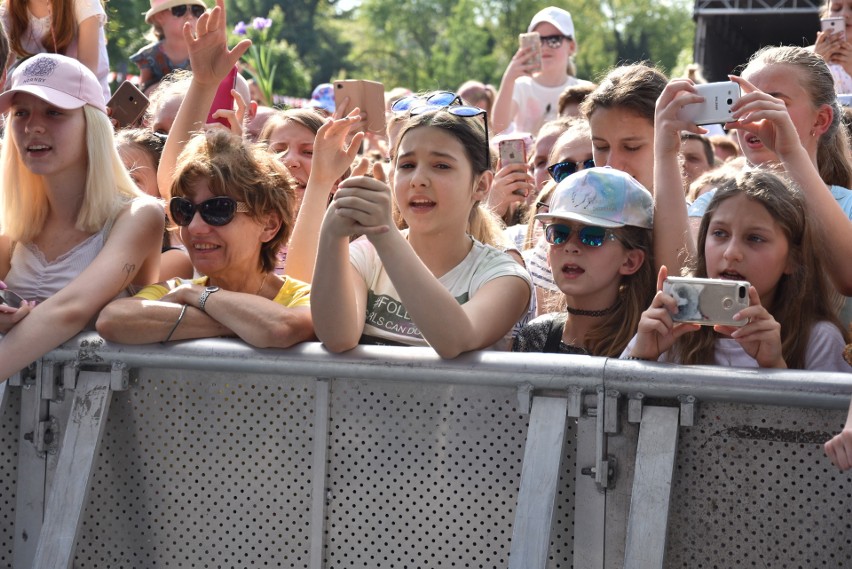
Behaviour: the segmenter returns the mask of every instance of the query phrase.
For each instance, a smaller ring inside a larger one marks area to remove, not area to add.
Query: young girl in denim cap
[[[528,273],[506,253],[471,238],[486,215],[480,209],[492,180],[491,157],[481,110],[459,105],[424,105],[411,108],[393,153],[393,189],[385,183],[381,165],[375,164],[369,178],[363,163],[340,185],[323,221],[314,273],[312,310],[317,337],[334,353],[350,349],[360,342],[432,347],[441,357],[452,358],[464,352],[490,347],[502,339],[527,310],[532,295]],[[409,229],[401,232],[391,219],[394,200]],[[341,152],[331,145],[317,145],[316,154]],[[350,235],[366,235],[350,244]]]
[[[92,71],[99,80],[105,102],[110,98],[110,92],[107,77],[109,73],[109,65],[104,28],[107,18],[101,0],[4,0],[0,8],[0,19],[8,34],[12,50],[18,58],[23,59],[39,53],[58,53],[77,59]]]
[[[83,330],[108,302],[132,285],[145,285],[157,280],[164,211],[154,200],[140,193],[125,169],[113,143],[113,130],[106,111],[100,84],[94,74],[79,61],[61,55],[39,54],[22,63],[12,76],[10,90],[0,96],[0,112],[6,113],[6,127],[0,155],[2,178],[0,197],[0,278],[10,290],[26,300],[18,307],[0,304],[0,332],[6,334],[0,342],[0,381]]]
[[[749,306],[734,314],[733,319],[745,323],[740,327],[716,325],[712,327],[676,322],[672,317],[680,311],[676,299],[661,289],[668,272],[663,266],[658,276],[658,292],[642,316],[636,337],[624,352],[625,357],[689,364],[712,364],[739,367],[768,367],[850,372],[852,368],[844,361],[845,333],[833,311],[831,291],[814,238],[814,227],[809,219],[802,192],[776,174],[756,169],[742,172],[721,184],[702,219],[693,273],[695,277],[748,281],[751,285],[748,292]]]
[[[607,167],[586,169],[567,177],[558,184],[549,202],[549,211],[535,215],[544,225],[545,239],[549,245],[548,260],[555,281],[564,296],[565,311],[541,316],[523,327],[514,342],[513,351],[618,356],[635,332],[641,312],[653,296],[654,274],[652,241],[653,199],[646,189],[626,173]]]

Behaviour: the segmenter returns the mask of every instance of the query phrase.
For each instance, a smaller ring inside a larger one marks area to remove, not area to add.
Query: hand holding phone
[[[821,31],[828,32],[833,35],[839,34],[840,39],[845,42],[846,40],[846,31],[845,18],[841,17],[830,17],[820,19]]]
[[[523,33],[519,34],[519,44],[520,48],[532,47],[532,56],[527,61],[527,63],[533,66],[532,72],[540,71],[542,66],[542,55],[540,34],[537,32],[532,32],[528,33]]]
[[[667,277],[663,284],[663,292],[673,297],[678,305],[678,312],[672,315],[673,322],[693,323],[706,326],[720,325],[738,327],[745,326],[747,320],[734,320],[733,316],[749,305],[749,282],[715,279],[678,277]]]
[[[0,292],[0,305],[5,305],[9,306],[13,308],[20,308],[24,300],[21,296],[8,289],[2,289]]]
[[[231,92],[235,87],[238,69],[235,65],[228,74],[220,83],[218,87],[206,119],[206,124],[217,122],[227,127],[231,126],[227,119],[214,117],[214,113],[221,109],[229,110],[234,110],[234,98]]]
[[[696,92],[705,98],[704,102],[684,105],[678,114],[679,119],[699,125],[722,124],[733,121],[733,116],[731,108],[740,98],[740,88],[738,84],[732,81],[719,82],[694,85]]]
[[[334,82],[334,91],[336,111],[342,111],[344,117],[356,107],[367,114],[366,130],[377,135],[386,135],[386,128],[384,94],[384,86],[380,82],[364,80],[340,80]],[[344,106],[345,98],[349,99],[348,104]]]
[[[106,105],[110,110],[110,118],[116,121],[116,128],[120,128],[132,125],[136,123],[145,111],[149,103],[147,97],[134,85],[128,81],[124,81],[115,92]]]

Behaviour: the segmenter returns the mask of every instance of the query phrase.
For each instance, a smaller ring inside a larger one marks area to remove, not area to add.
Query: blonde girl
[[[158,277],[160,248],[164,220],[162,207],[137,189],[117,153],[100,86],[95,75],[78,61],[61,55],[39,54],[24,62],[13,74],[10,90],[0,96],[0,112],[6,113],[6,127],[0,155],[3,176],[0,197],[0,277],[7,288],[26,300],[18,307],[0,304],[0,332],[6,333],[0,342],[0,380],[7,377],[84,329],[107,303],[132,285],[147,285]]]

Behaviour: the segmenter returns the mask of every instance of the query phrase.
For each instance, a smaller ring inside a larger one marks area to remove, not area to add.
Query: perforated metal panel
[[[128,391],[115,393],[94,474],[75,560],[75,568],[119,569],[165,567],[306,567],[308,558],[314,402],[313,380],[261,376],[239,377],[222,374],[184,373],[167,376],[161,371],[145,371]]]
[[[17,481],[18,447],[20,412],[20,388],[11,388],[7,386],[7,400],[5,409],[0,409],[0,567],[11,567],[13,553],[16,489]]]
[[[508,564],[509,545],[522,464],[528,417],[518,412],[516,390],[374,382],[336,381],[332,388],[327,518],[326,567],[337,568],[502,567]]]
[[[559,483],[551,539],[550,557],[547,564],[548,569],[569,569],[573,567],[574,513],[575,494],[574,490],[576,473],[575,474],[576,458],[576,419],[569,418],[567,425]]]
[[[699,406],[700,418],[694,428],[681,428],[669,526],[667,566],[695,569],[716,568],[852,568],[852,484],[848,475],[840,473],[823,454],[822,444],[843,427],[845,412],[703,403]]]

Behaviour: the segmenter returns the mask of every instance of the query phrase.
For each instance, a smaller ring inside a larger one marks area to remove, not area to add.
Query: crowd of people
[[[552,5],[536,13],[525,32],[541,45],[524,43],[513,56],[497,89],[472,80],[454,90],[413,93],[398,87],[385,95],[386,133],[369,128],[378,118],[335,99],[327,85],[318,90],[310,108],[281,110],[259,105],[241,74],[234,79],[231,108],[212,108],[222,84],[233,72],[251,41],[227,46],[224,2],[210,8],[201,0],[152,0],[144,21],[151,25],[152,42],[132,57],[151,105],[139,123],[118,129],[108,102],[103,8],[98,0],[3,0],[0,57],[14,69],[0,100],[5,119],[0,175],[0,377],[5,378],[84,329],[94,328],[110,342],[147,343],[225,336],[261,347],[285,347],[315,339],[336,353],[367,343],[430,347],[445,358],[480,349],[589,355],[676,363],[850,372],[849,326],[852,310],[852,160],[845,116],[837,96],[849,82],[849,42],[820,31],[812,48],[767,47],[754,54],[734,81],[742,93],[725,124],[699,125],[683,118],[683,107],[702,103],[700,69],[672,80],[650,64],[617,66],[594,83],[577,78],[573,58],[579,46],[570,13]],[[847,428],[825,445],[828,456],[842,469],[852,468],[852,410]],[[823,12],[845,18],[852,39],[852,1],[829,0]],[[670,275],[701,278],[672,289]]]

